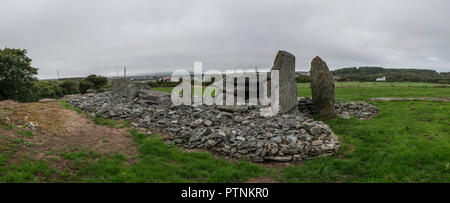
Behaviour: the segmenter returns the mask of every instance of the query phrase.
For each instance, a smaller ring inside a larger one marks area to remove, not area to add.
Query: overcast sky
[[[278,50],[286,50],[296,55],[296,70],[309,70],[311,60],[318,55],[326,61],[331,69],[353,66],[379,66],[395,68],[427,68],[446,72],[450,72],[450,1],[446,0],[313,0],[309,1],[257,0],[206,0],[200,1],[190,0],[10,0],[0,0],[0,47],[7,47],[27,49],[35,67],[39,69],[39,78],[56,78],[56,69],[60,69],[61,77],[84,76],[91,74],[99,74],[113,76],[126,65],[130,73],[142,73],[160,71],[171,71],[182,68],[193,69],[193,61],[202,61],[205,69],[216,69],[253,68],[257,66],[263,68],[270,68]]]

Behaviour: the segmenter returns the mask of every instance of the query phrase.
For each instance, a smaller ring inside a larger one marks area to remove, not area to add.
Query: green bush
[[[88,89],[94,89],[99,90],[104,87],[108,85],[108,79],[105,77],[94,75],[89,75],[88,77],[83,80],[79,83],[79,92],[83,94],[87,93]]]
[[[34,83],[34,90],[32,96],[29,97],[30,101],[36,101],[42,98],[59,98],[63,96],[63,93],[61,88],[58,82],[56,81],[38,81]]]
[[[37,75],[37,69],[31,66],[31,59],[27,55],[27,50],[5,48],[0,50],[0,100],[11,99],[19,101],[28,101],[32,100],[33,96],[33,91],[32,91],[34,83],[37,80],[34,76]]]
[[[93,83],[89,81],[84,80],[80,82],[79,85],[79,89],[80,93],[84,94],[87,93],[87,90],[93,88],[94,86],[94,84]]]
[[[310,77],[305,75],[300,75],[297,80],[297,83],[310,83]]]
[[[92,88],[97,90],[100,89],[108,84],[108,79],[105,77],[94,75],[90,75],[84,80],[91,82],[93,84]]]
[[[79,89],[78,88],[79,86],[77,82],[72,80],[66,80],[65,82],[64,80],[60,86],[64,95],[77,94],[79,93]]]

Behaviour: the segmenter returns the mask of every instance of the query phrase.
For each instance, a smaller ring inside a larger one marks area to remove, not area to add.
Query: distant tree
[[[310,77],[305,75],[300,75],[297,79],[297,83],[310,83]]]
[[[65,95],[75,94],[79,93],[79,87],[78,83],[72,80],[66,80],[62,82],[60,86],[62,90],[62,93]]]
[[[31,101],[35,101],[40,99],[43,98],[59,98],[63,96],[63,93],[61,88],[57,81],[36,81],[34,85],[33,94]]]
[[[109,80],[105,77],[94,75],[90,75],[84,80],[87,81],[88,81],[92,83],[93,84],[92,88],[97,89],[99,89],[107,85],[108,81]]]
[[[346,77],[340,77],[340,78],[336,80],[339,82],[344,82],[348,81],[348,78]]]
[[[91,89],[95,86],[94,85],[92,82],[85,80],[84,80],[80,82],[79,85],[79,89],[80,93],[84,94],[87,93],[88,88],[89,89]]]
[[[27,56],[27,52],[26,50],[7,48],[3,48],[5,49],[0,49],[0,100],[9,99],[13,99],[19,101],[30,101],[32,98],[34,82],[36,81],[37,69],[31,66],[31,59]]]

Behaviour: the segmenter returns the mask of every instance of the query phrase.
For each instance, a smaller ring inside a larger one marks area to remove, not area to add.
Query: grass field
[[[209,153],[184,153],[174,147],[170,147],[163,143],[157,135],[148,136],[131,129],[130,134],[139,145],[139,150],[140,154],[134,158],[137,162],[130,164],[130,158],[118,153],[105,157],[100,157],[94,153],[79,152],[66,154],[65,158],[78,164],[75,165],[77,172],[66,177],[67,181],[74,182],[145,182],[151,182],[155,183],[166,182],[176,182],[180,183],[191,182],[235,182],[244,181],[249,178],[269,174],[269,171],[254,164],[245,161],[241,161],[236,163],[228,163],[227,161],[212,157]]]
[[[346,82],[344,87],[335,89],[336,100],[341,101],[363,100],[371,98],[384,97],[400,97],[405,98],[428,97],[435,97],[450,98],[450,86],[443,87],[438,84],[427,84],[427,86],[423,86],[422,87],[423,83],[412,83],[411,87],[408,87],[408,83],[398,83],[399,85],[393,87],[389,86],[363,86],[359,87],[355,86],[349,86],[349,84],[353,84],[355,82]],[[301,83],[303,84],[298,84],[298,97],[311,97],[311,91],[308,84]],[[159,87],[161,88],[153,88],[156,90],[171,93],[173,88]]]
[[[340,140],[343,145],[343,150],[339,156],[319,158],[297,166],[289,167],[282,171],[281,180],[288,182],[450,182],[450,103],[426,101],[384,101],[371,103],[379,108],[380,114],[371,120],[365,121],[335,119],[327,122],[336,134],[341,136]]]
[[[379,115],[368,121],[334,119],[326,122],[340,138],[342,147],[338,153],[329,157],[321,157],[298,164],[282,168],[255,164],[244,161],[230,162],[203,152],[183,152],[177,148],[168,146],[161,141],[157,135],[148,136],[138,132],[128,125],[119,125],[115,122],[101,119],[94,120],[96,124],[110,126],[126,126],[129,130],[129,135],[138,146],[138,155],[131,157],[118,153],[102,157],[98,152],[79,151],[57,154],[73,166],[74,172],[53,168],[48,160],[27,160],[20,164],[8,165],[13,151],[30,144],[29,140],[34,136],[28,132],[24,132],[16,127],[3,125],[2,130],[6,132],[16,131],[22,133],[20,139],[8,140],[0,139],[0,182],[38,182],[42,181],[71,182],[244,182],[250,179],[286,182],[450,182],[450,103],[441,101],[417,101],[381,101],[369,102],[379,108]],[[414,87],[403,86],[399,87],[352,87],[336,88],[336,97],[338,101],[361,100],[377,97],[450,97],[450,88],[436,87],[422,87],[418,85]],[[310,96],[310,90],[306,88],[299,88],[299,96]],[[170,92],[172,88],[154,88],[161,91]],[[64,106],[75,111],[74,107]]]
[[[412,83],[406,82],[335,82],[335,87],[339,88],[344,87],[450,87],[450,84],[440,84],[434,83],[414,82],[410,82]],[[310,83],[300,83],[299,82],[298,87],[303,88],[308,88],[310,87]]]

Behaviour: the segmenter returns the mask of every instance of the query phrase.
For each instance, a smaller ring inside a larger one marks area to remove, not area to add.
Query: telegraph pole
[[[57,79],[59,82],[59,69],[57,69]]]
[[[126,66],[124,66],[124,76],[126,79]]]

